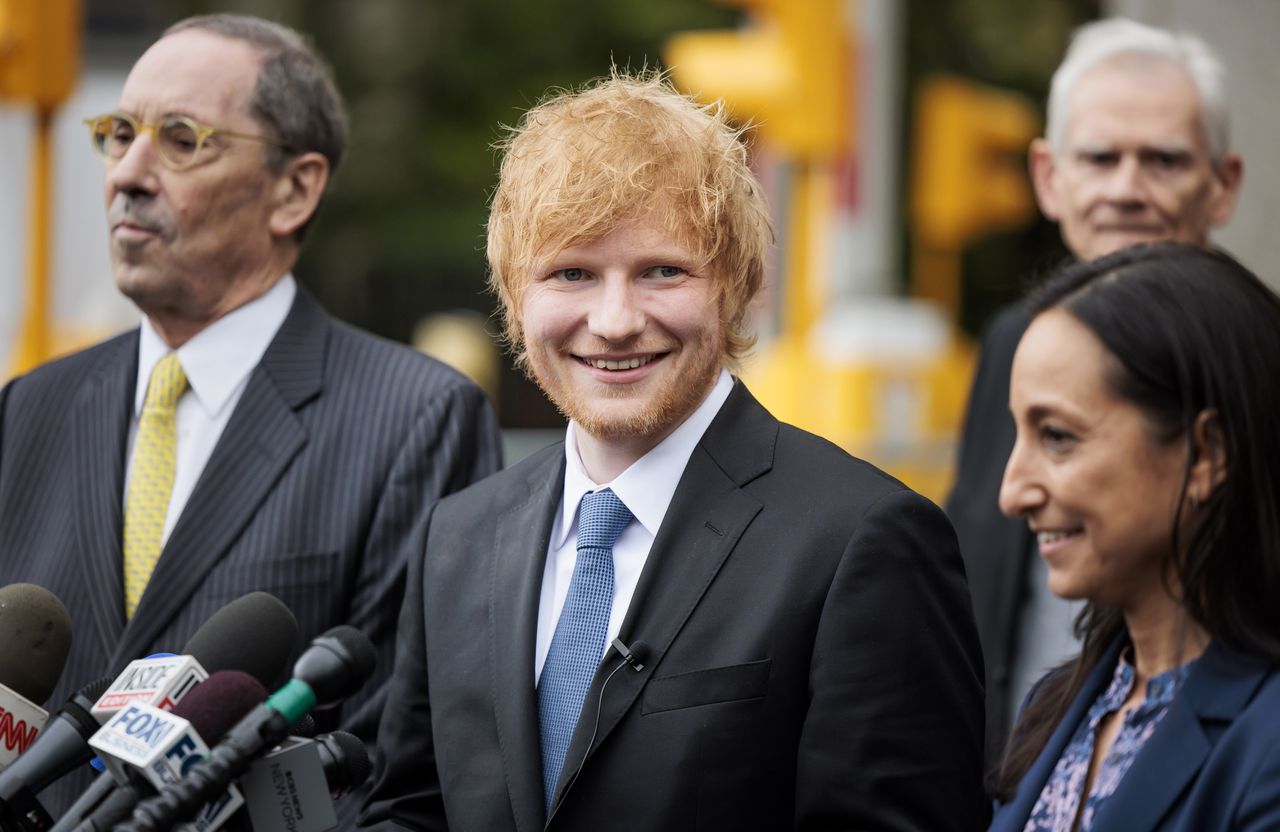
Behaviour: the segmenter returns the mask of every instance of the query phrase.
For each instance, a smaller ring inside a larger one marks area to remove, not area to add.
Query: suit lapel
[[[119,340],[103,358],[78,401],[72,417],[72,431],[75,450],[73,457],[81,468],[74,478],[73,498],[75,507],[77,545],[73,549],[84,582],[94,589],[88,595],[93,626],[89,628],[96,634],[101,655],[111,654],[125,625],[122,580],[122,508],[126,442],[136,387],[138,336],[136,331]]]
[[[495,716],[516,828],[527,830],[541,829],[545,822],[534,664],[538,613],[542,580],[553,521],[563,492],[564,472],[563,443],[542,452],[546,458],[534,466],[525,482],[526,497],[497,519],[491,557],[493,563],[488,601],[488,633]]]
[[[1140,752],[1112,795],[1101,807],[1093,825],[1098,830],[1155,829],[1198,773],[1213,747],[1203,727],[1206,721],[1231,722],[1249,702],[1267,674],[1267,665],[1233,653],[1214,643],[1194,666],[1154,733]]]
[[[599,696],[606,677],[619,665],[611,653],[598,669],[569,748],[557,790],[557,804],[564,796],[571,777],[588,763],[587,756],[604,743],[632,705],[762,505],[740,489],[742,485],[770,469],[779,425],[738,382],[689,460],[648,557],[618,637],[629,645],[642,640],[650,649],[642,671],[622,670],[610,679],[603,697]],[[595,739],[588,748],[594,727]],[[597,700],[600,704],[597,724]]]
[[[182,610],[219,560],[224,557],[307,439],[307,433],[294,411],[321,392],[328,321],[318,306],[300,287],[292,310],[253,373],[164,548],[137,611],[129,623],[113,657],[113,667],[143,653]],[[167,649],[177,649],[181,645],[166,645]]]

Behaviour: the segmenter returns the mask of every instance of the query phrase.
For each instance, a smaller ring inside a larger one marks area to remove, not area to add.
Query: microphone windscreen
[[[314,738],[318,732],[318,728],[315,721],[314,717],[308,713],[291,729],[291,735],[304,738]]]
[[[376,666],[377,657],[375,649],[366,635],[357,628],[347,625],[342,625],[328,630],[323,635],[334,640],[343,646],[354,661],[354,670],[363,680],[371,676]]]
[[[221,670],[213,673],[184,696],[173,708],[173,714],[189,721],[204,742],[211,747],[220,742],[228,731],[233,727],[251,710],[267,698],[268,691],[257,679],[245,672],[236,670]]]
[[[297,646],[298,626],[294,615],[284,603],[266,592],[252,592],[227,604],[207,620],[185,645],[183,653],[194,657],[210,675],[221,670],[238,670],[250,674],[264,686],[274,686],[287,668],[287,662]]]
[[[335,798],[340,797],[353,791],[365,782],[372,772],[372,764],[365,744],[357,737],[345,731],[335,731],[323,737],[317,738],[333,761],[334,766],[325,765],[325,772],[331,795]]]
[[[71,622],[66,608],[56,596],[45,588],[33,584],[17,583],[0,588],[0,682],[35,705],[41,705],[49,698],[62,673],[71,642]]]
[[[293,667],[294,677],[306,683],[315,694],[315,708],[332,707],[359,688],[372,674],[376,664],[376,652],[368,638],[359,630],[346,624],[333,628],[312,640],[309,648],[303,652]]]

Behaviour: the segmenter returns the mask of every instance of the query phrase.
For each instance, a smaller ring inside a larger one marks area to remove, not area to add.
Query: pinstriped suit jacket
[[[134,618],[124,622],[121,539],[125,448],[137,373],[138,334],[135,330],[17,378],[0,392],[0,586],[21,580],[46,586],[65,602],[74,623],[71,653],[52,704],[95,678],[116,674],[129,660],[160,650],[178,651],[198,627],[223,605],[252,590],[268,591],[289,605],[301,625],[301,646],[328,627],[347,622],[363,630],[379,648],[378,676],[345,706],[341,721],[371,742],[392,662],[394,635],[409,540],[432,503],[498,469],[501,450],[495,420],[482,391],[439,362],[334,321],[302,290],[249,382],[167,543]],[[45,794],[51,811],[67,797]]]

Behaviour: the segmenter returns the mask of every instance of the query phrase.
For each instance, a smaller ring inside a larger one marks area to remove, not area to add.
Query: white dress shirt
[[[584,494],[610,488],[628,508],[634,517],[614,543],[615,591],[606,638],[606,647],[618,634],[657,533],[693,451],[732,390],[733,380],[723,368],[714,386],[700,406],[665,439],[609,483],[593,483],[583,467],[577,447],[575,423],[570,422],[565,440],[566,468],[563,496],[552,529],[541,589],[535,657],[535,682],[539,680],[568,591],[577,557],[578,508]]]
[[[253,371],[287,316],[298,290],[292,274],[286,274],[268,292],[211,323],[178,349],[179,360],[190,385],[180,398],[175,409],[176,435],[176,462],[175,475],[161,541],[163,546],[191,494]],[[157,362],[171,351],[145,317],[140,328],[138,373],[135,400],[127,443],[126,496],[133,465],[132,454],[139,420],[152,371]]]

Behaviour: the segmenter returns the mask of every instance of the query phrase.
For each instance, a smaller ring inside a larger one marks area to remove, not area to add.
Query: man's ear
[[[1050,144],[1044,137],[1032,140],[1028,153],[1028,160],[1032,182],[1041,212],[1049,219],[1056,222],[1060,217],[1060,207],[1056,185],[1056,161]]]
[[[1193,502],[1202,504],[1208,501],[1218,486],[1226,479],[1229,463],[1226,442],[1217,412],[1213,410],[1205,410],[1198,415],[1192,428],[1191,450],[1193,454],[1186,494]]]
[[[290,159],[277,177],[273,187],[273,205],[269,223],[270,232],[277,236],[291,236],[315,214],[329,176],[328,160],[319,152],[309,152]]]
[[[1027,163],[1032,174],[1032,185],[1036,190],[1036,200],[1041,208],[1041,214],[1056,222],[1061,214],[1056,182],[1057,160],[1053,158],[1053,149],[1045,138],[1037,138],[1027,150]]]
[[[1237,153],[1227,153],[1214,167],[1214,188],[1211,204],[1210,222],[1215,226],[1225,224],[1233,214],[1238,195],[1243,173],[1243,161]]]

